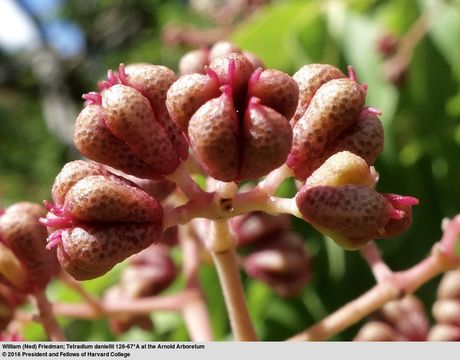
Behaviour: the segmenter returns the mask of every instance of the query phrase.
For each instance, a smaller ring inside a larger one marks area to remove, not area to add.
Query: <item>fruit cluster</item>
[[[306,221],[347,249],[356,249],[372,239],[398,236],[408,228],[411,222],[411,206],[417,203],[417,199],[390,194],[379,194],[374,188],[379,177],[372,165],[383,148],[383,129],[376,109],[364,106],[367,86],[358,83],[353,68],[349,69],[348,77],[335,67],[321,64],[306,65],[292,77],[278,70],[262,69],[261,62],[228,43],[220,43],[203,53],[200,61],[196,60],[199,52],[187,53],[181,61],[182,77],[163,66],[140,64],[119,67],[118,75],[109,70],[107,81],[99,82],[99,92],[85,94],[86,104],[75,124],[75,143],[80,152],[96,163],[74,162],[66,165],[53,186],[53,205],[48,205],[50,214],[42,221],[50,230],[50,247],[57,243],[59,261],[77,280],[100,276],[120,261],[157,241],[163,229],[163,210],[160,200],[145,193],[139,185],[142,181],[165,180],[186,166],[182,163],[189,157],[195,158],[205,175],[222,182],[239,182],[245,180],[257,180],[281,166],[288,166],[303,185],[296,197],[297,206]],[[260,274],[252,264],[249,273]]]
[[[373,239],[399,236],[410,226],[416,198],[376,192],[378,174],[372,165],[383,149],[383,129],[377,108],[365,107],[367,85],[358,83],[354,70],[350,66],[348,76],[334,66],[321,64],[306,65],[292,76],[278,70],[264,68],[260,60],[229,43],[222,42],[207,50],[201,50],[185,55],[180,63],[181,77],[164,66],[144,64],[120,65],[117,74],[109,70],[107,80],[99,82],[99,91],[84,94],[85,106],[76,120],[74,138],[76,147],[87,159],[67,163],[57,177],[52,188],[52,202],[45,201],[46,212],[38,205],[21,203],[11,206],[0,216],[1,262],[18,271],[2,271],[0,280],[9,286],[0,291],[0,305],[10,308],[21,301],[12,301],[8,288],[12,286],[26,292],[44,288],[61,267],[77,280],[93,279],[106,273],[118,263],[135,254],[118,285],[107,292],[107,299],[138,298],[157,294],[173,280],[176,272],[165,244],[177,244],[177,225],[201,216],[212,220],[229,218],[235,242],[242,254],[241,265],[249,275],[266,283],[282,296],[296,296],[311,277],[310,261],[301,238],[290,229],[289,213],[301,217],[345,249],[357,249]],[[295,177],[300,189],[292,201],[289,212],[286,207],[276,208],[277,198],[272,194],[286,177]],[[117,334],[136,324],[145,327],[153,326],[143,316],[113,319],[112,328]],[[191,177],[195,172],[227,189],[235,189],[224,196],[222,192],[201,190]],[[257,186],[242,195],[241,181],[270,181],[282,174],[271,194]],[[181,222],[188,205],[197,211]],[[254,206],[255,198],[269,205]],[[238,212],[233,212],[233,200],[240,205]],[[175,212],[177,216],[174,221],[168,215]],[[146,268],[159,270],[152,273],[145,272]],[[221,206],[224,200],[229,202],[227,208]]]
[[[438,288],[437,299],[432,309],[433,315],[437,323],[431,328],[428,339],[432,341],[460,341],[460,270],[455,270],[446,273],[441,281]]]

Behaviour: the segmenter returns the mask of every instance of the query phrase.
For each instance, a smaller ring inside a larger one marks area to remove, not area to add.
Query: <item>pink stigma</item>
[[[46,200],[44,200],[43,203],[44,207],[50,212],[55,215],[58,216],[62,215],[63,212],[62,207],[57,206],[53,204]]]
[[[127,79],[128,75],[126,74],[125,67],[123,63],[122,62],[119,66],[118,71],[118,76],[119,80],[123,85],[127,85]]]
[[[395,194],[384,194],[385,198],[386,198],[393,204],[397,206],[398,205],[408,205],[412,206],[420,204],[418,199],[414,197],[401,195]]]
[[[390,212],[390,218],[396,220],[400,220],[404,218],[405,214],[405,212],[401,210],[398,210],[393,208]]]
[[[211,69],[207,67],[205,70],[206,74],[213,80],[217,83],[221,82],[220,81],[218,76],[216,72]]]
[[[362,119],[368,118],[370,116],[380,116],[382,113],[382,111],[375,107],[364,107],[361,112],[359,118]]]
[[[220,87],[222,94],[225,98],[232,99],[232,89],[230,85],[224,85]]]
[[[74,227],[74,223],[73,223],[72,219],[71,219],[67,217],[58,217],[54,218],[40,218],[39,220],[40,224],[41,224],[47,227],[58,228],[65,228]]]
[[[257,68],[251,75],[249,79],[248,84],[249,89],[255,84],[259,81],[261,74],[263,71],[263,69],[261,68]]]
[[[47,242],[46,249],[49,250],[55,247],[61,243],[62,241],[62,231],[60,230],[58,230],[54,232],[47,238]]]
[[[102,103],[102,97],[99,93],[95,92],[90,92],[85,94],[84,95],[83,93],[82,98],[86,100],[85,103],[85,105],[101,105]]]
[[[352,80],[356,82],[357,82],[357,76],[355,71],[352,65],[350,65],[347,67],[348,71],[348,77]]]
[[[234,82],[236,73],[236,65],[234,60],[232,58],[230,61],[229,59],[228,65],[227,84],[233,87]]]

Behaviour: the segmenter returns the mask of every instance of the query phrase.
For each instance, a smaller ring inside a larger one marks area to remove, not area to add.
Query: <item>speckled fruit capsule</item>
[[[371,114],[359,120],[347,130],[343,132],[330,144],[325,148],[324,152],[312,158],[305,166],[303,170],[307,175],[316,169],[328,158],[337,152],[346,151],[356,154],[365,160],[368,165],[372,165],[383,150],[384,144],[384,133],[382,124],[380,120],[377,116]]]
[[[46,207],[50,210],[46,218],[40,219],[41,223],[49,228],[48,249],[56,247],[59,261],[66,271],[78,280],[86,280],[103,275],[119,262],[147,247],[159,239],[162,229],[163,210],[159,202],[129,181],[114,175],[92,163],[78,161],[67,165],[57,177],[53,190],[54,205],[45,202]]]
[[[296,195],[296,203],[303,217],[321,232],[329,236],[340,246],[348,250],[353,250],[362,246],[372,239],[381,237],[384,232],[384,228],[390,219],[393,208],[384,196],[365,186],[353,185],[344,185],[336,187],[325,186],[305,187]]]
[[[460,301],[460,270],[453,270],[445,273],[438,287],[437,294],[438,299],[452,299]]]
[[[248,81],[255,69],[253,65],[244,55],[235,53],[224,55],[213,59],[209,66],[209,68],[217,74],[221,85],[227,85],[231,86],[235,103],[238,104],[245,100],[246,90]]]
[[[169,249],[166,245],[159,244],[150,246],[141,252],[129,258],[129,266],[123,272],[120,279],[125,293],[132,298],[136,298],[148,296],[152,296],[158,294],[168,287],[174,280],[177,274],[177,269],[169,253]]]
[[[185,139],[169,116],[165,103],[167,89],[176,78],[174,73],[165,67],[160,66],[140,64],[133,66],[126,72],[123,64],[120,64],[118,75],[109,70],[108,80],[99,83],[100,93],[92,92],[82,96],[86,101],[86,106],[77,119],[74,137],[75,144],[80,152],[91,159],[105,164],[138,177],[157,179],[174,172],[188,154],[188,149]]]
[[[224,181],[232,181],[238,176],[239,156],[239,144],[238,140],[239,132],[239,121],[234,107],[231,90],[229,86],[224,86],[222,95],[218,98],[206,102],[191,118],[188,131],[191,145],[199,162],[212,177]]]
[[[331,65],[325,64],[308,64],[299,69],[293,76],[293,78],[298,85],[299,89],[299,98],[298,105],[292,120],[292,126],[303,116],[309,105],[311,100],[316,92],[321,86],[334,79],[344,78],[346,77],[341,70]]]
[[[179,156],[182,160],[188,158],[188,145],[181,131],[171,119],[166,106],[166,95],[168,90],[177,79],[175,73],[167,67],[158,65],[128,65],[125,69],[119,76],[125,76],[123,83],[137,90],[148,99],[154,113],[155,118],[166,132],[168,137]]]
[[[193,114],[206,102],[214,98],[219,97],[220,93],[220,87],[218,78],[214,76],[199,74],[193,74],[180,77],[171,87],[168,91],[166,104],[170,115],[180,129],[186,134],[188,133],[188,124]]]
[[[48,283],[56,274],[59,268],[56,256],[56,251],[47,251],[45,247],[46,245],[47,231],[39,222],[39,218],[47,213],[45,209],[37,204],[25,202],[20,202],[9,207],[0,218],[0,233],[2,240],[6,246],[10,248],[26,270],[28,287],[26,291],[31,292],[45,288]]]
[[[375,317],[383,320],[389,324],[407,339],[410,341],[424,341],[428,335],[429,329],[429,324],[423,303],[413,295],[408,295],[401,299],[397,300],[391,301],[384,305]]]
[[[262,104],[276,111],[288,120],[293,116],[299,99],[299,92],[297,84],[290,76],[280,71],[271,69],[263,70],[259,68],[252,74],[248,84],[248,92],[247,96],[250,100],[251,97],[259,98]]]
[[[293,142],[292,149],[287,161],[287,165],[293,169],[297,178],[304,180],[314,169],[309,168],[308,164],[325,151],[328,145],[332,143],[342,132],[346,130],[356,122],[363,108],[365,95],[364,89],[353,80],[347,78],[331,80],[319,88],[314,95],[309,106],[302,117],[298,120],[293,129]]]
[[[103,275],[113,268],[119,262],[149,246],[158,238],[161,231],[161,225],[155,223],[133,224],[115,223],[113,224],[82,224],[77,227],[64,229],[61,234],[62,239],[57,248],[57,253],[59,261],[64,269],[73,277],[77,280],[87,280],[96,278]]]
[[[204,73],[205,66],[209,64],[209,50],[204,48],[205,49],[201,49],[193,50],[187,53],[180,58],[178,68],[179,66],[179,71],[181,75],[191,74],[196,73]]]
[[[148,164],[138,157],[136,153],[124,142],[113,135],[106,126],[104,118],[104,111],[102,107],[98,105],[87,105],[80,113],[76,120],[74,136],[74,141],[77,148],[81,154],[95,161],[105,164],[141,178],[158,178],[158,174]]]
[[[243,122],[242,130],[240,134],[242,138],[241,160],[239,165],[238,178],[243,179],[256,179],[264,175],[283,164],[290,150],[292,143],[292,130],[286,118],[276,111],[268,107],[261,104],[258,98],[252,97],[249,102]]]
[[[245,258],[243,263],[245,269],[249,275],[266,283],[279,295],[285,297],[294,297],[300,294],[304,287],[311,277],[310,261],[303,247],[303,242],[297,234],[287,231],[281,231],[272,234],[266,238],[264,243],[259,245],[250,255]]]
[[[434,303],[432,311],[434,317],[438,323],[451,324],[460,327],[460,301],[453,299],[439,299]]]
[[[180,164],[180,159],[174,147],[165,130],[156,119],[149,102],[147,98],[138,91],[128,86],[122,85],[114,85],[102,93],[102,106],[105,110],[105,114],[104,118],[106,125],[114,136],[128,144],[134,153],[159,174],[168,174],[173,172]]]
[[[88,176],[97,175],[101,175],[109,177],[113,176],[99,164],[93,162],[89,162],[81,160],[77,160],[65,164],[58,175],[57,175],[53,184],[51,192],[54,203],[58,206],[62,206],[65,200],[65,197],[68,191],[80,180]]]
[[[284,214],[276,216],[261,212],[255,212],[238,216],[231,219],[230,223],[233,233],[235,234],[237,247],[255,243],[263,240],[272,233],[277,231],[289,229],[291,224],[289,216]]]
[[[452,325],[446,324],[436,324],[431,328],[426,341],[460,341],[460,327]]]
[[[360,117],[358,121],[348,129],[339,135],[339,136],[330,146],[330,150],[328,149],[331,154],[341,151],[349,151],[361,157],[366,161],[368,165],[372,165],[376,160],[378,156],[382,153],[384,146],[384,131],[383,126],[379,118],[374,114],[369,114]]]
[[[389,325],[384,322],[380,321],[370,321],[363,326],[353,340],[362,342],[366,341],[368,342],[373,341],[377,341],[381,342],[386,341],[407,341],[407,339],[400,334],[393,328]]]
[[[316,186],[337,186],[350,184],[374,187],[378,179],[378,175],[373,167],[369,167],[365,160],[360,157],[359,156],[347,151],[344,151],[336,153],[327,159],[319,168],[314,171],[312,175],[308,177],[304,185],[309,188]]]

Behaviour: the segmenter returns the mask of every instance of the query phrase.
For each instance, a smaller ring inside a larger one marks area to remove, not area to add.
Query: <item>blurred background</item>
[[[378,191],[413,195],[420,199],[420,205],[415,207],[413,227],[401,238],[377,242],[386,261],[395,270],[407,268],[426,256],[434,242],[441,237],[441,220],[460,211],[460,0],[321,1],[307,0],[181,0],[0,0],[0,201],[3,207],[20,200],[41,201],[48,198],[53,179],[65,162],[79,157],[72,143],[73,124],[83,104],[81,94],[95,89],[97,80],[104,78],[108,68],[116,69],[119,63],[146,62],[165,65],[177,71],[178,59],[188,50],[211,45],[218,40],[227,39],[259,56],[267,65],[292,74],[304,64],[316,62],[333,64],[344,70],[349,63],[355,67],[360,81],[369,84],[367,104],[381,108],[385,132],[385,150],[376,163],[380,176]],[[306,245],[313,259],[314,277],[301,296],[290,300],[281,299],[260,282],[244,278],[250,311],[259,334],[263,340],[281,339],[293,335],[359,295],[374,284],[368,267],[356,252],[345,252],[300,221],[294,227],[306,240]],[[217,340],[226,340],[230,335],[223,299],[214,269],[204,267],[201,276],[210,305],[213,329]],[[182,320],[176,314],[155,314],[156,333],[132,329],[118,340],[186,340],[187,336]],[[86,321],[63,319],[70,340],[114,340],[105,321]],[[100,292],[117,279],[117,268],[106,276],[83,284],[91,291]],[[417,293],[429,310],[434,300],[437,281],[431,281]],[[51,288],[52,298],[64,301],[78,301],[74,294],[54,283]],[[26,339],[33,340],[44,338],[39,325],[27,327]],[[360,325],[343,332],[336,340],[350,340]],[[286,195],[293,195],[293,186],[288,184],[282,189]],[[182,286],[180,278],[168,291],[173,292]]]

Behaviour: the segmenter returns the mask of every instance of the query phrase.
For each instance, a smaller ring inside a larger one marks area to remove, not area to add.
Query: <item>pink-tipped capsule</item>
[[[50,234],[46,248],[56,250],[59,261],[64,269],[77,280],[87,280],[103,275],[119,262],[159,240],[162,229],[163,210],[159,202],[129,181],[113,174],[95,164],[78,161],[67,164],[56,179],[53,189],[54,205],[45,203],[50,212],[39,221],[48,228]]]

